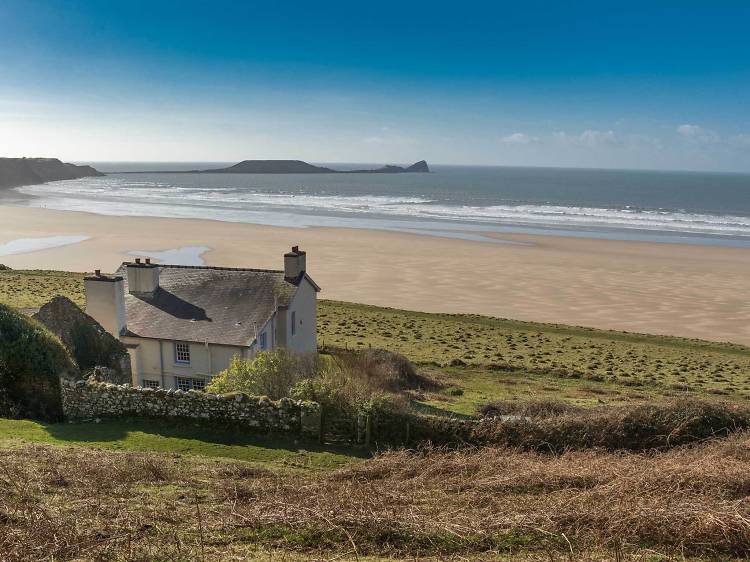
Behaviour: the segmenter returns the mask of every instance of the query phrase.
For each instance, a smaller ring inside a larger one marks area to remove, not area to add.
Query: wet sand
[[[81,235],[91,239],[70,245],[1,257],[0,262],[15,268],[61,269],[79,271],[114,270],[121,261],[132,260],[131,250],[164,251],[197,245],[211,248],[200,256],[209,265],[281,269],[283,252],[295,244],[308,251],[308,271],[324,289],[320,297],[432,312],[474,313],[525,320],[541,321],[750,344],[750,249],[523,235],[497,235],[501,239],[524,244],[498,244],[383,231],[329,228],[294,229],[202,220],[118,217],[42,209],[0,206],[0,245],[21,238]]]

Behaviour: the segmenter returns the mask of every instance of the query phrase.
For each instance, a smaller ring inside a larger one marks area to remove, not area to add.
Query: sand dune
[[[112,271],[133,249],[161,251],[188,246],[207,246],[212,249],[202,255],[207,264],[280,268],[282,252],[295,243],[307,250],[310,274],[325,288],[321,297],[427,311],[475,313],[512,318],[673,335],[750,344],[750,249],[580,239],[548,236],[502,235],[502,239],[524,244],[497,244],[397,233],[350,229],[292,229],[209,221],[151,218],[108,217],[91,214],[0,206],[0,245],[19,238],[77,235],[92,237],[86,241],[61,247],[3,257],[0,261],[15,268],[41,268],[91,271],[96,268]]]

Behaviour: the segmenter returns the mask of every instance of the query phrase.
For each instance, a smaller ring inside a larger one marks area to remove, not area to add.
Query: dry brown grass
[[[590,451],[551,455],[492,448],[387,452],[373,459],[326,474],[280,473],[246,464],[166,455],[113,453],[88,449],[29,446],[3,450],[0,459],[0,559],[9,562],[32,560],[177,560],[290,559],[295,556],[327,558],[371,555],[410,558],[419,556],[489,558],[499,554],[537,559],[653,559],[653,555],[701,557],[708,559],[742,557],[750,552],[750,437],[742,434],[693,448],[679,448],[657,454],[624,454]]]

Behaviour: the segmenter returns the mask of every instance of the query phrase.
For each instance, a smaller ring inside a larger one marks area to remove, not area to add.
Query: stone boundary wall
[[[251,396],[239,393],[219,395],[203,392],[144,388],[89,381],[71,381],[61,380],[63,412],[67,420],[75,420],[101,418],[136,417],[190,419],[242,425],[264,432],[284,432],[297,434],[316,439],[320,436],[320,405],[314,402],[305,402],[284,398],[278,401],[272,401],[265,397]]]

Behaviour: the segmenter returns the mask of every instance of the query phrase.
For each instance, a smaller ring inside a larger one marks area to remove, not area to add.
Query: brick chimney
[[[296,280],[302,274],[306,271],[306,252],[299,250],[299,246],[293,246],[290,252],[284,254],[284,271],[286,279]]]
[[[142,296],[146,297],[153,296],[159,287],[159,266],[150,263],[150,259],[146,258],[146,263],[141,263],[141,258],[136,258],[135,263],[129,263],[126,268],[129,293],[138,296]]]

